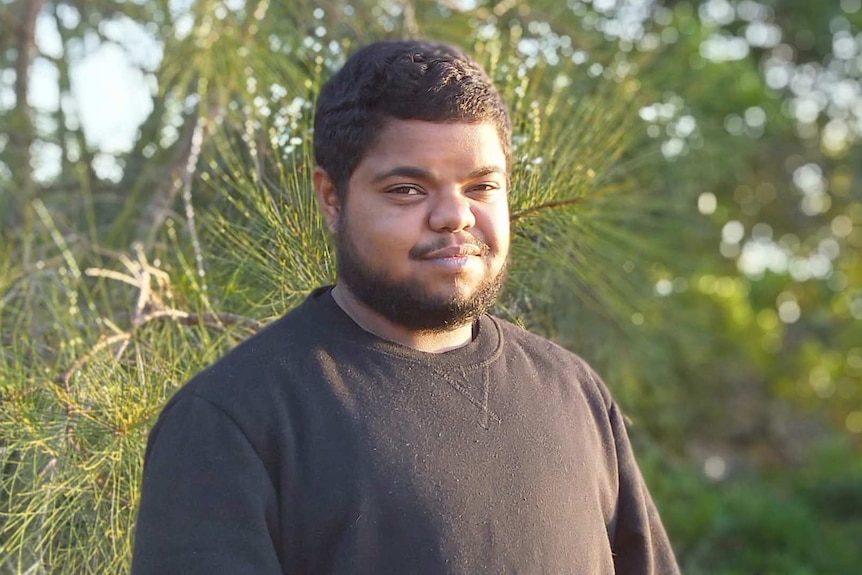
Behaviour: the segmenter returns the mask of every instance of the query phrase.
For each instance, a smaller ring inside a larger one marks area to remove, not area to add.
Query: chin
[[[416,292],[424,299],[428,301],[438,302],[441,306],[462,304],[475,298],[481,289],[482,285],[482,281],[473,279],[456,279],[444,286],[443,285],[433,286],[426,284]]]
[[[470,323],[487,311],[494,302],[502,286],[506,265],[492,273],[487,264],[447,275],[424,267],[414,268],[411,273],[399,277],[389,274],[387,269],[378,262],[362,256],[350,240],[349,235],[341,233],[337,237],[339,283],[343,283],[353,296],[375,313],[392,322],[415,331],[447,331]]]

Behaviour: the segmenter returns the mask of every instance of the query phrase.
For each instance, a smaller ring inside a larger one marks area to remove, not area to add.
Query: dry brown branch
[[[71,417],[75,413],[93,422],[102,425],[99,421],[92,417],[73,400],[71,381],[74,375],[78,372],[100,352],[111,345],[120,343],[121,347],[116,354],[118,359],[125,351],[129,343],[140,328],[151,322],[161,320],[172,320],[179,324],[191,326],[200,325],[221,330],[227,325],[240,325],[252,333],[262,328],[262,324],[255,320],[234,314],[215,314],[211,313],[193,314],[173,309],[161,309],[141,316],[129,330],[101,337],[89,352],[77,359],[62,375],[59,380],[63,387],[59,394],[64,406],[66,417],[65,439],[75,451],[81,451],[72,434],[75,426]]]
[[[202,326],[214,329],[223,330],[226,325],[237,325],[253,333],[258,331],[264,326],[260,322],[240,315],[227,313],[216,314],[212,313],[195,314],[173,309],[160,309],[141,316],[132,328],[120,333],[104,336],[99,339],[89,352],[77,359],[61,376],[60,381],[67,392],[71,393],[71,380],[75,373],[79,370],[102,350],[116,343],[125,343],[131,340],[138,329],[149,323],[160,320],[171,320],[181,325],[190,326]]]
[[[169,307],[165,304],[165,300],[171,300],[170,277],[167,273],[148,262],[142,246],[138,244],[133,247],[134,259],[123,253],[111,254],[123,265],[126,273],[120,271],[98,268],[87,268],[84,273],[88,276],[106,278],[133,286],[138,290],[131,321],[131,326],[127,329],[121,329],[108,318],[103,318],[101,322],[115,332],[101,337],[90,350],[74,362],[58,379],[67,394],[71,394],[71,380],[75,373],[106,348],[116,344],[121,344],[115,354],[117,361],[121,358],[137,331],[144,326],[154,321],[167,320],[186,326],[201,326],[211,329],[224,330],[227,325],[237,325],[252,334],[261,329],[263,325],[258,321],[235,314],[225,313],[191,313]]]
[[[210,328],[221,329],[228,325],[238,325],[253,333],[259,331],[263,326],[263,324],[253,319],[235,314],[225,313],[212,313],[192,314],[178,310],[168,309],[163,309],[144,316],[143,321],[148,322],[160,319],[171,319],[183,325],[193,326],[194,325],[203,325]]]

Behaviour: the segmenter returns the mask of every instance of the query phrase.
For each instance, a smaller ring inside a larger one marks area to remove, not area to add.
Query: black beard
[[[487,311],[495,302],[503,286],[506,269],[506,265],[494,276],[486,275],[475,291],[465,298],[460,297],[445,299],[431,296],[418,282],[395,282],[365,263],[347,234],[342,220],[342,229],[336,235],[339,282],[344,284],[355,297],[368,307],[390,321],[413,331],[426,332],[445,332],[472,323]],[[486,249],[483,259],[488,257]]]

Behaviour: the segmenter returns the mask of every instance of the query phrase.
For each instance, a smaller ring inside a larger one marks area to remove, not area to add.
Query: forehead
[[[395,166],[412,166],[445,173],[470,172],[479,167],[498,167],[505,173],[507,166],[506,156],[500,136],[494,124],[487,122],[474,123],[462,122],[439,123],[416,120],[390,119],[385,125],[357,167],[357,171],[389,169]]]

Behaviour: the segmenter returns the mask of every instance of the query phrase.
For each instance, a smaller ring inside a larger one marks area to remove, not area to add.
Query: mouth
[[[481,247],[471,244],[464,244],[462,245],[456,245],[438,249],[429,252],[423,255],[421,259],[453,259],[466,258],[472,256],[482,256],[486,252]]]
[[[470,270],[477,270],[482,265],[482,258],[488,254],[491,248],[482,243],[471,243],[452,245],[430,249],[420,254],[418,260],[441,270],[445,270],[449,273],[464,273]]]
[[[474,237],[466,237],[463,241],[456,243],[449,241],[439,241],[414,248],[410,254],[411,258],[419,260],[468,260],[474,257],[486,257],[490,252],[490,247],[479,239]]]

